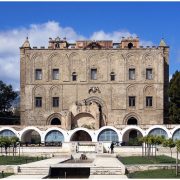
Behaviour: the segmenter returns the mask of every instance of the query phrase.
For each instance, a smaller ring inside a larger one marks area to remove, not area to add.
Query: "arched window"
[[[51,120],[51,125],[61,125],[61,121],[57,118],[55,118]]]
[[[159,136],[165,136],[163,137],[168,138],[167,132],[163,129],[159,128],[156,128],[152,130],[148,133],[151,135],[153,135],[156,136],[154,135]]]
[[[173,135],[173,140],[175,141],[176,140],[180,140],[180,129],[179,129],[175,131]]]
[[[128,125],[137,125],[138,123],[136,118],[132,117],[128,119],[127,124]]]
[[[45,137],[45,142],[64,142],[64,137],[62,133],[57,130],[53,130],[49,132],[48,132],[46,136]]]
[[[114,130],[110,129],[104,129],[106,130],[101,131],[99,135],[98,136],[98,141],[119,141],[118,135]]]
[[[110,79],[111,81],[115,81],[115,74],[116,73],[112,72],[110,74]]]
[[[0,138],[1,136],[4,137],[9,137],[16,136],[14,132],[10,130],[7,129],[5,130],[0,131]]]
[[[77,76],[76,72],[73,72],[72,75],[72,81],[77,81]]]

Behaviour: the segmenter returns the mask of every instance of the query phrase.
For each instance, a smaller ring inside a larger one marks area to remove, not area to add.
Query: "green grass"
[[[140,172],[140,171],[128,174],[128,178],[164,178],[162,179],[167,178],[178,178],[179,180],[180,176],[180,175],[176,176],[175,170],[159,169],[161,170],[152,170],[144,171]]]
[[[151,157],[148,159],[147,157],[137,156],[120,157],[117,158],[122,162],[122,163],[126,165],[137,164],[169,164],[174,163],[172,164],[176,163],[176,159],[172,158],[168,156],[160,155],[162,156],[158,156],[155,158],[156,157]]]
[[[13,157],[14,156],[0,156],[0,165],[16,165],[28,163],[38,161],[43,159],[39,157],[37,160],[37,157],[33,157],[21,156],[22,157],[17,156]]]
[[[12,173],[4,173],[4,178],[8,176],[10,176],[14,174]],[[2,173],[0,173],[0,179],[3,178],[2,175]]]

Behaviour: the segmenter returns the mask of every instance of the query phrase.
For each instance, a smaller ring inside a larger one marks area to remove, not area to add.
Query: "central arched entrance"
[[[98,116],[99,122],[99,128],[100,128],[107,125],[107,108],[104,101],[98,97],[94,96],[87,98],[86,101],[87,104],[91,104],[93,102],[97,104],[99,111],[99,118]]]
[[[70,140],[73,141],[92,141],[92,139],[90,135],[89,136],[89,132],[88,134],[87,132],[83,130],[78,130],[80,131],[76,131],[72,136]]]

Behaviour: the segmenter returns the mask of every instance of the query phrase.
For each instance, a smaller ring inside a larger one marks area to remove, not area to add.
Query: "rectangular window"
[[[146,99],[146,107],[152,107],[152,102],[153,104],[152,100],[153,100],[152,96],[147,96]]]
[[[35,97],[35,106],[38,107],[42,107],[42,97]]]
[[[91,80],[97,80],[97,69],[91,69]]]
[[[135,69],[129,69],[129,80],[135,80]]]
[[[76,72],[73,72],[72,75],[72,81],[77,81],[77,76]]]
[[[129,99],[129,107],[134,107],[135,105],[135,96],[130,96]]]
[[[115,74],[110,73],[112,74],[110,75],[111,81],[115,81]]]
[[[36,69],[35,72],[35,79],[38,80],[42,80],[42,69]]]
[[[152,74],[152,70],[153,69],[150,68],[146,69],[146,79],[151,80],[153,79]]]
[[[53,80],[58,80],[59,78],[59,69],[53,69],[52,76]]]
[[[53,107],[59,107],[59,97],[53,97]]]

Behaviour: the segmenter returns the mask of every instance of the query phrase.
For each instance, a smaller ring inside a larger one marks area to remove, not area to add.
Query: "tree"
[[[180,124],[180,71],[176,71],[171,80],[170,81],[169,89],[168,92],[170,100],[169,111],[169,118],[171,123],[175,123]]]
[[[8,111],[8,110],[11,106],[11,102],[17,97],[17,93],[13,91],[12,87],[11,85],[7,85],[2,81],[0,81],[0,112],[3,113],[7,111]]]
[[[170,139],[165,139],[163,142],[163,146],[165,147],[169,147],[170,148],[171,158],[172,160],[172,147],[173,149],[176,145],[172,138],[168,138]],[[172,164],[171,167],[172,169]]]
[[[19,140],[19,138],[15,136],[12,136],[10,139],[11,144],[13,147],[13,158],[14,156],[14,151],[15,149],[16,150],[17,144],[17,143]],[[15,151],[15,152],[16,152],[16,151]]]
[[[148,156],[149,159],[150,155],[152,155],[153,157],[153,154],[156,158],[156,150],[157,149],[156,146],[162,144],[165,139],[164,136],[159,136],[150,135],[146,136],[139,138],[139,142],[143,143],[142,144],[142,156]],[[153,152],[153,149],[155,150],[154,153],[155,151],[154,155]]]
[[[177,154],[176,159],[176,176],[178,176],[178,169],[179,163],[178,154],[180,151],[180,140],[177,140],[176,143]]]

